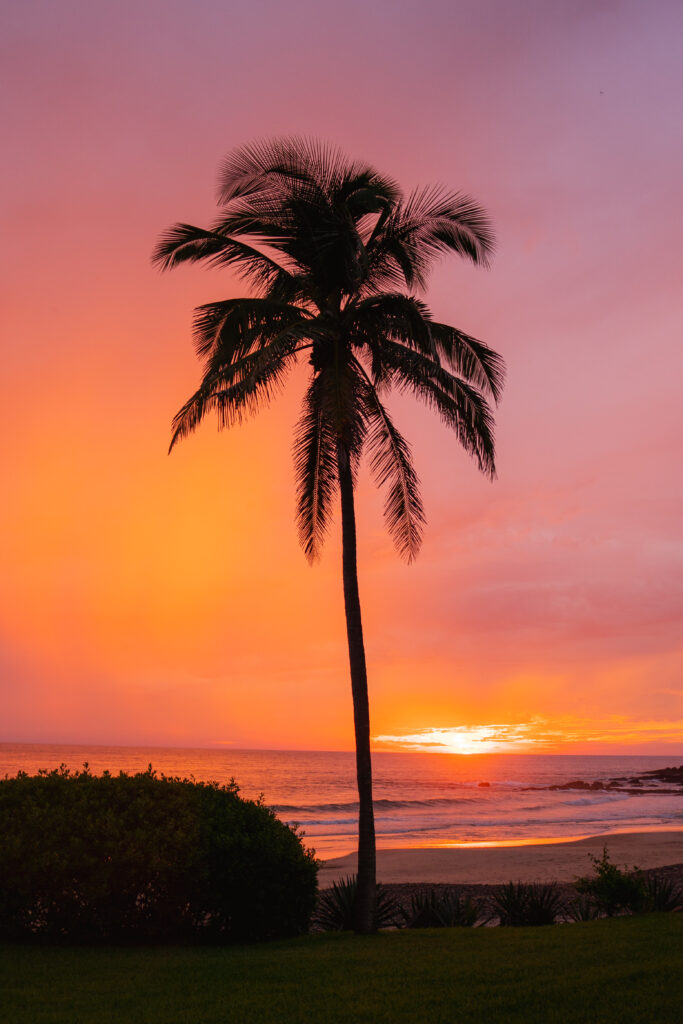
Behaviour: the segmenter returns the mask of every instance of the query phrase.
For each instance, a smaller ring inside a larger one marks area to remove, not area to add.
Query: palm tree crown
[[[354,483],[363,452],[379,485],[386,489],[385,520],[398,551],[410,562],[419,549],[425,518],[409,447],[386,408],[385,397],[392,388],[410,392],[436,410],[485,474],[494,475],[494,448],[490,402],[499,400],[503,379],[503,362],[495,352],[469,335],[434,320],[420,297],[433,261],[450,251],[484,265],[492,250],[492,234],[485,213],[469,197],[435,188],[417,190],[405,198],[394,181],[316,142],[296,138],[249,145],[230,154],[220,170],[220,215],[210,230],[176,223],[161,239],[152,257],[164,270],[190,260],[235,268],[250,285],[251,296],[204,304],[195,313],[194,334],[204,373],[199,387],[174,418],[171,445],[194,430],[206,414],[216,412],[220,426],[228,427],[264,406],[279,389],[303,353],[311,368],[294,444],[299,539],[309,560],[318,556],[338,493],[341,500],[343,581],[353,703],[359,807],[358,883],[356,897],[356,929],[365,932],[375,929],[375,848],[367,677],[357,573]]]
[[[221,167],[219,193],[221,214],[209,230],[178,223],[163,235],[152,257],[164,270],[190,260],[234,267],[250,285],[251,297],[212,302],[196,309],[194,328],[197,352],[204,366],[201,385],[174,418],[171,446],[194,430],[207,413],[216,412],[221,426],[228,427],[264,406],[279,389],[302,353],[306,353],[312,371],[295,437],[294,458],[297,488],[297,522],[301,546],[311,560],[319,554],[338,489],[338,456],[349,460],[354,478],[363,451],[367,452],[374,477],[386,489],[385,514],[386,524],[399,552],[410,562],[419,549],[425,518],[410,450],[385,406],[385,396],[391,388],[411,392],[436,410],[485,474],[494,475],[494,448],[489,400],[499,399],[503,375],[502,359],[483,343],[456,329],[433,320],[425,303],[410,291],[421,292],[434,259],[451,251],[485,265],[492,250],[492,233],[484,211],[466,196],[428,187],[404,197],[393,180],[318,143],[296,138],[249,145],[232,153]]]

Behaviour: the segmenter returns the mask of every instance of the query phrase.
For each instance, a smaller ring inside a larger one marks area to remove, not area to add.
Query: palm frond
[[[317,374],[311,382],[304,397],[301,416],[295,430],[295,438],[293,450],[297,491],[296,520],[300,544],[308,560],[312,562],[318,558],[330,521],[333,501],[338,489],[337,450],[337,436],[330,418],[324,378]]]
[[[477,461],[479,469],[491,478],[495,477],[495,450],[493,416],[484,396],[473,386],[441,367],[439,363],[422,354],[406,348],[398,343],[386,340],[382,347],[382,356],[386,365],[393,374],[393,381],[400,391],[409,391],[439,413],[444,423],[456,433],[461,444]]]
[[[342,351],[338,354],[342,357],[339,362],[326,367],[323,373],[327,378],[327,389],[330,396],[330,414],[337,438],[340,450],[347,455],[350,461],[354,485],[362,457],[367,430],[366,418],[364,414],[363,395],[365,384],[365,375],[362,367],[355,358]]]
[[[418,350],[436,356],[436,351],[431,334],[431,320],[429,310],[425,303],[414,297],[398,292],[385,292],[379,295],[370,296],[349,307],[347,311],[347,330],[353,343],[370,345],[380,344],[383,337],[396,339]]]
[[[392,205],[401,199],[401,192],[398,186],[392,179],[380,176],[372,168],[366,168],[355,174],[345,174],[343,181],[333,190],[333,202],[335,206],[343,207],[356,222],[367,215],[380,215],[391,209]]]
[[[419,480],[413,465],[410,446],[397,429],[370,380],[364,375],[363,402],[368,428],[365,442],[370,458],[370,468],[378,487],[387,489],[384,507],[384,518],[387,529],[400,555],[409,563],[415,558],[421,545],[423,530],[426,520],[419,487]]]
[[[364,187],[384,194],[388,201],[393,202],[400,193],[392,180],[382,176],[373,168],[358,161],[351,160],[339,149],[320,140],[297,136],[265,140],[257,140],[235,150],[224,160],[219,173],[219,201],[226,205],[236,198],[259,197],[275,204],[295,194],[309,196],[314,192],[323,193],[330,198],[337,195],[340,200]]]
[[[240,298],[204,304],[195,310],[193,329],[197,354],[200,358],[217,363],[228,363],[247,354],[255,348],[283,335],[290,328],[288,337],[299,340],[306,336],[306,324],[311,321],[311,315],[299,307],[271,299],[258,298]],[[315,331],[315,325],[311,323],[311,330]]]
[[[237,198],[268,196],[275,204],[291,192],[291,187],[314,182],[302,151],[297,152],[298,140],[270,140],[256,140],[234,150],[224,159],[219,172],[218,201],[225,206]]]
[[[367,244],[370,271],[363,285],[363,294],[370,295],[381,293],[388,287],[393,289],[403,287],[424,289],[426,285],[427,261],[413,242],[386,232],[386,223],[383,232]]]
[[[314,285],[309,275],[303,273],[290,273],[279,278],[274,277],[267,287],[262,290],[263,297],[286,304],[295,305],[310,312],[318,310],[314,296]]]
[[[200,386],[174,417],[169,452],[174,448],[177,442],[194,431],[208,413],[216,412],[220,430],[242,422],[245,418],[263,409],[282,388],[288,372],[296,362],[297,352],[289,349],[272,352],[267,347],[225,368],[205,374]]]
[[[505,362],[499,354],[480,341],[467,334],[447,325],[430,321],[430,331],[437,351],[443,362],[459,376],[464,378],[481,391],[490,394],[497,404],[500,400],[505,379]]]
[[[420,245],[437,254],[453,252],[468,258],[475,263],[486,265],[494,250],[494,237],[490,220],[482,207],[466,194],[458,192],[448,192],[437,186],[416,189],[390,220],[387,231],[393,231],[400,236],[417,239]]]
[[[196,262],[204,260],[210,265],[223,266],[232,266],[243,276],[262,289],[271,285],[289,272],[272,257],[242,240],[227,236],[213,230],[204,229],[183,223],[177,223],[169,228],[161,237],[152,254],[152,263],[157,265],[163,270],[171,269],[185,262]]]
[[[379,290],[384,286],[405,282],[408,287],[425,288],[427,275],[435,259],[449,252],[461,255],[477,264],[486,265],[493,252],[494,240],[490,223],[484,210],[468,196],[460,193],[449,193],[437,187],[429,187],[414,191],[405,202],[396,204],[378,231],[373,236],[368,245],[372,274],[367,283],[368,290]]]

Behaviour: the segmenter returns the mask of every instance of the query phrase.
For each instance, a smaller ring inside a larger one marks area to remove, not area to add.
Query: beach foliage
[[[593,867],[593,873],[576,879],[574,885],[579,893],[592,899],[600,911],[608,917],[626,913],[632,914],[645,912],[648,908],[647,885],[643,872],[636,867],[621,869],[610,860],[608,850],[605,845],[601,856],[588,855]]]
[[[317,140],[295,137],[250,143],[228,154],[219,172],[219,214],[208,228],[177,222],[162,235],[152,259],[162,270],[197,261],[229,270],[231,284],[239,275],[249,294],[206,303],[194,312],[195,347],[201,366],[201,382],[173,419],[171,448],[194,431],[207,416],[216,417],[219,428],[230,428],[266,407],[281,390],[298,363],[308,376],[293,443],[297,526],[301,547],[311,563],[319,556],[338,501],[341,509],[342,569],[356,746],[359,814],[355,929],[367,933],[376,926],[375,844],[367,673],[358,582],[355,489],[363,458],[384,495],[385,524],[399,554],[409,563],[418,553],[426,520],[411,449],[386,401],[391,392],[410,395],[435,412],[487,478],[496,475],[492,409],[502,392],[504,368],[501,356],[473,336],[434,318],[422,296],[431,270],[440,257],[456,254],[475,264],[487,265],[493,251],[493,233],[486,212],[469,196],[438,187],[417,188],[405,196],[393,179]]]
[[[355,926],[355,905],[357,886],[357,875],[352,875],[333,883],[332,887],[321,892],[315,914],[315,923],[325,931],[341,931],[352,930]],[[375,907],[375,929],[394,926],[399,916],[399,906],[395,899],[383,885],[377,884]]]
[[[527,883],[511,881],[495,888],[492,898],[493,908],[502,926],[537,926],[554,924],[565,908],[560,891],[555,883]]]
[[[574,885],[582,899],[596,908],[596,914],[603,914],[609,917],[625,914],[640,914],[683,910],[683,890],[675,883],[654,873],[646,874],[637,867],[621,869],[610,860],[608,850],[605,846],[601,857],[589,856],[593,866],[593,874],[576,878]]]
[[[487,917],[482,905],[471,898],[450,892],[440,893],[433,888],[424,892],[413,894],[409,906],[402,911],[402,925],[407,928],[455,927],[473,927],[480,923],[484,923]]]
[[[0,781],[0,938],[5,940],[98,943],[258,940],[295,935],[306,931],[317,893],[317,866],[312,853],[304,849],[301,838],[261,803],[242,799],[234,782],[225,786],[157,775],[152,769],[135,774],[93,776],[86,768],[73,773],[64,767],[30,776],[25,773]]]

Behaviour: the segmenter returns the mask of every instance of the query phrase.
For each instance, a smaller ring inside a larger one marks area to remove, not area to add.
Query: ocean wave
[[[376,812],[411,809],[422,810],[433,808],[441,808],[478,802],[472,798],[432,798],[420,800],[403,800],[377,799],[372,803]],[[279,814],[348,813],[357,812],[359,808],[358,801],[305,805],[286,805],[280,804],[272,805],[272,810]]]
[[[629,801],[629,794],[620,793],[612,793],[608,794],[598,791],[594,797],[582,797],[574,800],[562,801],[556,806],[589,806],[605,804],[610,804]]]
[[[634,815],[626,812],[607,817],[597,812],[585,812],[575,816],[547,815],[530,817],[520,821],[508,815],[480,817],[463,817],[458,819],[382,817],[376,819],[376,835],[407,834],[453,837],[473,834],[480,838],[491,838],[524,835],[562,834],[580,828],[591,828],[597,833],[616,827],[659,826],[673,820],[673,815]],[[333,834],[355,834],[357,830],[357,819],[349,817],[339,818],[321,818],[307,820],[287,819],[289,824],[298,823],[305,830],[319,830]]]

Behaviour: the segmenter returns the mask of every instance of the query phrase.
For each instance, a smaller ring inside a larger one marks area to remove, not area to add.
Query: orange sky
[[[428,298],[436,316],[484,339],[507,358],[510,379],[498,417],[499,481],[486,482],[434,418],[404,399],[393,404],[398,424],[413,442],[429,520],[422,554],[410,568],[398,560],[382,527],[381,499],[363,476],[359,496],[359,547],[374,736],[424,738],[475,725],[508,748],[683,753],[682,402],[680,208],[683,144],[680,126],[682,8],[678,2],[566,2],[278,3],[149,1],[143,4],[33,1],[7,10],[0,44],[7,109],[0,177],[3,227],[1,455],[0,740],[156,743],[345,749],[353,744],[337,539],[331,535],[321,564],[309,569],[296,543],[290,440],[303,378],[259,420],[219,436],[211,423],[167,457],[170,418],[199,380],[189,334],[193,306],[243,290],[227,273],[186,268],[161,277],[148,263],[157,234],[174,220],[209,221],[217,164],[226,151],[255,137],[296,132],[321,136],[397,178],[406,187],[435,181],[471,192],[490,211],[500,248],[489,273],[450,261],[437,269]]]

